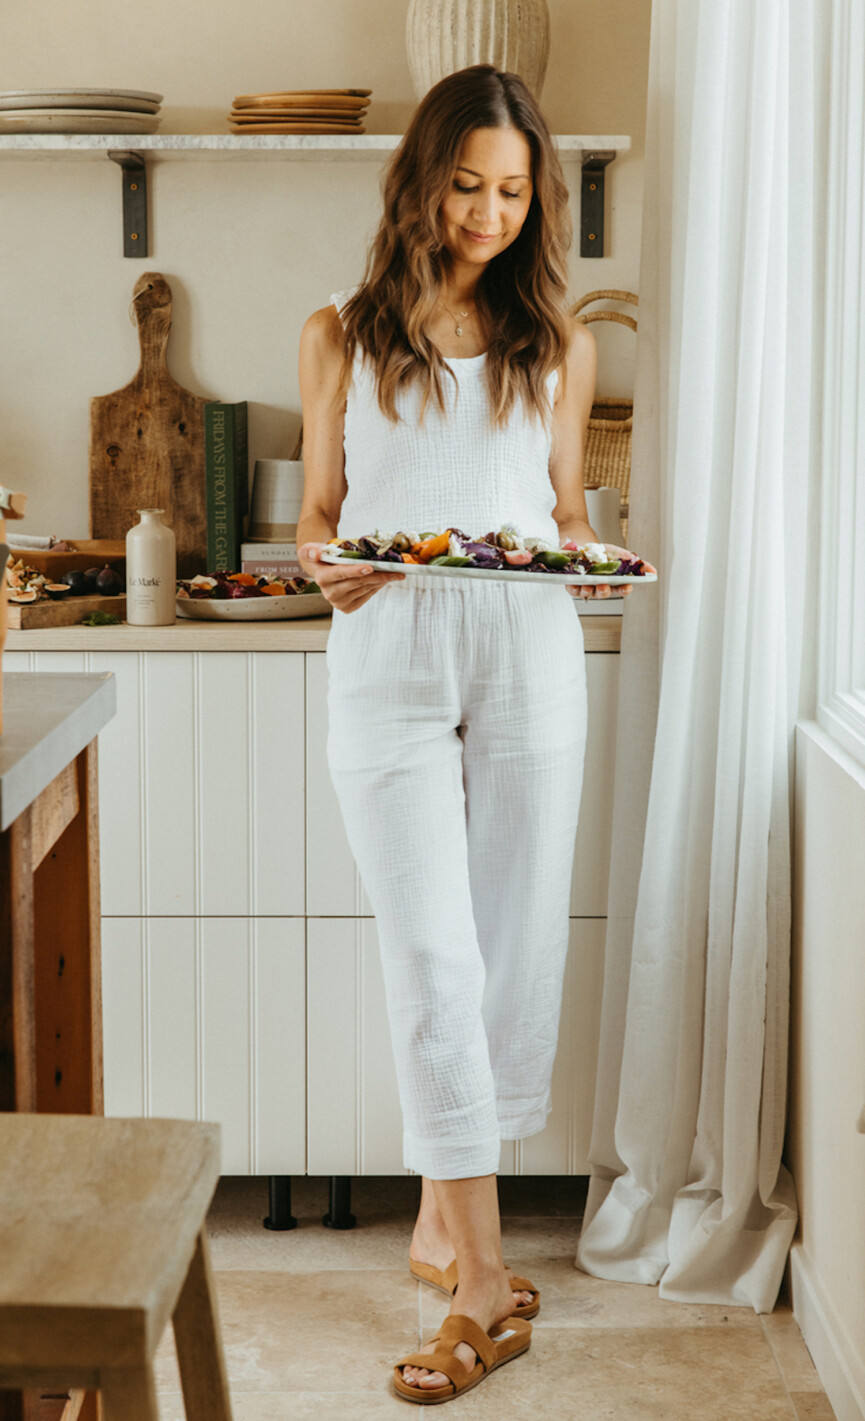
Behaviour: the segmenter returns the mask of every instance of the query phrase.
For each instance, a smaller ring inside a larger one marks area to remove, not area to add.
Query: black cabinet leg
[[[263,1226],[268,1229],[278,1231],[289,1230],[297,1227],[297,1219],[291,1216],[291,1176],[269,1176],[269,1216],[263,1220]]]
[[[349,1229],[354,1227],[356,1223],[356,1217],[350,1212],[351,1192],[351,1177],[343,1176],[330,1176],[330,1208],[328,1213],[324,1215],[322,1221],[325,1226],[337,1229]]]

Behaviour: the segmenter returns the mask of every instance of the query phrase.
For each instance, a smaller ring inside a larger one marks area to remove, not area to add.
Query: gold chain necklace
[[[460,312],[458,316],[449,308],[441,297],[438,298],[444,308],[455,322],[455,334],[459,337],[463,337],[463,328],[461,321],[474,312],[464,311]]]

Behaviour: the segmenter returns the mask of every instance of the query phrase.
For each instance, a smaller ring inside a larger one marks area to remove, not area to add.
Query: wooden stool
[[[159,1421],[152,1360],[168,1319],[172,1317],[186,1414],[190,1421],[232,1421],[204,1219],[219,1177],[219,1125],[170,1120],[112,1119],[84,1116],[0,1112],[0,1388],[101,1389],[103,1421]]]

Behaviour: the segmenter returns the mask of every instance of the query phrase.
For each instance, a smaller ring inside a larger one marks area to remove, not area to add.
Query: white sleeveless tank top
[[[345,475],[348,487],[339,518],[337,537],[355,538],[367,533],[434,532],[452,526],[471,536],[480,536],[509,522],[523,534],[559,543],[559,530],[551,514],[557,500],[548,474],[552,438],[540,419],[530,420],[520,400],[504,426],[492,426],[485,381],[486,355],[446,360],[458,383],[444,377],[445,413],[431,401],[420,424],[421,389],[414,387],[397,395],[398,423],[391,423],[379,408],[370,362],[357,350],[348,394],[344,433]],[[339,313],[356,287],[330,297]],[[558,372],[551,372],[547,386],[552,400]]]

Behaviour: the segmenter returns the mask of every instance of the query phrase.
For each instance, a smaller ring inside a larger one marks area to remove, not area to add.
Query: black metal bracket
[[[108,150],[107,158],[119,164],[122,169],[124,257],[148,257],[148,222],[146,172],[144,157],[141,153],[124,150]]]
[[[584,153],[582,159],[580,248],[580,257],[602,257],[604,253],[604,212],[605,168],[617,156],[615,151],[602,150]]]

